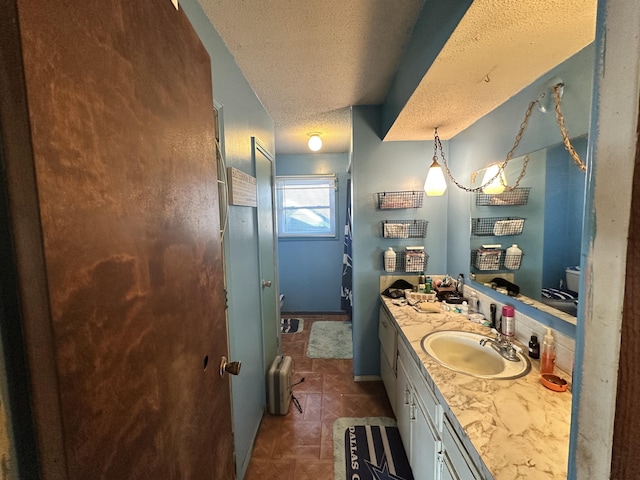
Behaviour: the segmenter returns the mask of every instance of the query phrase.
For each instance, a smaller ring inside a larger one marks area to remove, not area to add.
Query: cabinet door
[[[396,404],[396,399],[397,395],[396,390],[397,389],[396,374],[392,369],[385,357],[381,353],[380,363],[381,377],[390,403],[394,414],[398,415],[398,408]]]
[[[408,458],[411,459],[411,407],[413,394],[403,362],[399,357],[397,360],[397,370],[396,405],[397,410],[396,417],[398,427]]]
[[[442,438],[445,454],[445,460],[450,459],[450,466],[455,474],[454,478],[462,480],[476,480],[483,479],[470,458],[464,446],[459,439],[446,415],[443,420],[443,425]]]
[[[417,480],[431,480],[437,478],[438,452],[440,449],[440,441],[435,430],[424,411],[419,402],[414,401],[412,406],[411,444],[410,463],[412,467],[414,478]]]
[[[396,401],[397,394],[396,375],[397,339],[397,333],[393,322],[383,307],[380,307],[379,318],[379,332],[378,332],[380,343],[380,362],[381,376],[394,413],[398,416]]]
[[[381,357],[386,357],[387,362],[392,368],[395,373],[396,366],[395,361],[397,354],[397,334],[394,322],[389,316],[384,307],[380,307],[379,312],[379,330],[378,334],[381,346]]]
[[[445,455],[443,455],[442,459],[441,472],[440,480],[459,480],[458,476],[456,475],[455,470],[449,458]],[[436,478],[438,477],[433,477]]]
[[[410,353],[407,346],[403,341],[398,341],[398,360],[402,360],[410,383],[418,398],[420,399],[421,405],[425,413],[437,430],[441,430],[441,420],[442,414],[441,409],[431,387],[428,384],[423,374]]]

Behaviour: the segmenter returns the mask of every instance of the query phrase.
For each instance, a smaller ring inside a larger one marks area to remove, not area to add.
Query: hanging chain
[[[469,188],[459,183],[453,176],[448,166],[436,128],[434,137],[434,160],[437,160],[437,149],[439,149],[446,172],[451,181],[459,188],[471,193],[476,193],[481,191],[487,186],[499,178],[501,183],[505,186],[505,191],[510,191],[517,188],[522,178],[524,177],[529,160],[529,155],[525,155],[522,169],[514,185],[510,186],[504,185],[503,179],[501,173],[506,167],[513,156],[527,127],[533,108],[537,101],[532,101],[527,108],[524,119],[515,138],[514,145],[507,154],[505,159],[501,164],[496,175],[479,187]]]
[[[563,83],[558,83],[553,88],[553,95],[555,106],[556,119],[559,126],[565,148],[569,153],[575,163],[582,171],[586,172],[586,166],[571,144],[567,130],[565,126],[563,114],[561,110],[561,99],[560,92],[564,85]]]

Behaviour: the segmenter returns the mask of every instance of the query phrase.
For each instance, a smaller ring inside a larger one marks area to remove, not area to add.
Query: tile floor
[[[250,462],[244,480],[291,480],[295,479],[334,480],[332,432],[333,422],[340,417],[394,416],[381,381],[357,382],[353,381],[352,360],[332,359],[313,359],[306,357],[306,350],[312,323],[319,320],[345,321],[346,317],[338,315],[322,316],[309,316],[295,315],[296,318],[304,318],[303,332],[282,335],[282,353],[293,357],[295,367],[292,384],[304,377],[305,381],[293,388],[294,394],[301,404],[303,412],[299,412],[292,403],[287,416],[272,416],[265,412],[256,438]]]

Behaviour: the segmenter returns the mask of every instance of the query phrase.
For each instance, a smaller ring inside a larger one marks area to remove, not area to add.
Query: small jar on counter
[[[535,359],[539,359],[540,353],[540,346],[538,342],[538,339],[536,335],[532,335],[530,341],[528,345],[528,354],[530,358]]]

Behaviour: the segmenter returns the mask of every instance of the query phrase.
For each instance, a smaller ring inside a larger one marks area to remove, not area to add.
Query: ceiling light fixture
[[[320,150],[322,146],[322,141],[320,137],[320,133],[312,132],[314,133],[308,133],[309,137],[308,142],[308,146],[310,150],[315,152]]]

